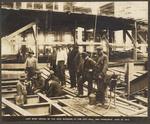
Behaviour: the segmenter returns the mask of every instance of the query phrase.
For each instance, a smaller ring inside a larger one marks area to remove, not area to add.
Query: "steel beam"
[[[139,77],[135,79],[130,82],[130,95],[134,94],[140,91],[144,90],[148,88],[148,72],[146,72],[146,73]]]

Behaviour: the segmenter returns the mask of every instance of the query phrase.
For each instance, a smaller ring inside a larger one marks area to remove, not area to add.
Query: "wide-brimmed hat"
[[[31,54],[34,54],[33,50],[31,50],[27,53]]]

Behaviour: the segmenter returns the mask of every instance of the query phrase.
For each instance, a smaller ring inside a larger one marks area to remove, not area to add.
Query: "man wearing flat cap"
[[[83,85],[87,80],[88,82],[88,97],[92,92],[92,87],[93,73],[94,69],[96,65],[96,63],[93,59],[89,58],[86,52],[83,52],[82,55],[82,57],[84,60],[83,70],[80,79],[79,77],[78,86],[78,95],[79,97],[83,95]]]
[[[26,61],[26,66],[25,71],[27,74],[27,80],[30,80],[31,77],[35,75],[35,72],[37,68],[37,60],[34,56],[33,57],[34,53],[31,49],[29,52],[29,56]]]
[[[95,71],[95,75],[98,89],[97,94],[97,100],[101,102],[103,105],[105,101],[106,83],[106,80],[105,82],[106,78],[106,73],[108,69],[108,59],[107,55],[103,53],[103,47],[101,46],[99,46],[96,48],[97,52],[97,56],[96,61],[98,66]]]

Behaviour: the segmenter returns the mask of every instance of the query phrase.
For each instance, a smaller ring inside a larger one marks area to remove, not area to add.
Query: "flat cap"
[[[95,49],[99,50],[103,50],[103,47],[101,46],[99,46]]]
[[[27,53],[34,54],[33,50],[31,50]]]

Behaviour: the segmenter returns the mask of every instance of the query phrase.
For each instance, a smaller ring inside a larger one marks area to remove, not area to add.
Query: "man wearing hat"
[[[75,53],[73,47],[73,45],[69,45],[68,48],[69,52],[68,53],[68,59],[67,60],[69,72],[71,84],[71,88],[76,87],[76,81],[75,68],[75,60],[74,62]]]
[[[41,94],[44,90],[45,86],[45,79],[42,77],[41,72],[42,71],[38,70],[35,72],[36,74],[37,75],[32,77],[32,81],[33,81],[35,86],[34,86],[33,90],[34,94],[38,94],[36,93],[41,92]]]
[[[63,91],[61,85],[60,84],[60,80],[55,76],[53,72],[51,72],[50,76],[46,79],[45,84],[45,88],[46,96],[49,97],[55,97],[63,95]]]
[[[35,72],[37,68],[37,60],[34,56],[33,58],[34,53],[31,49],[29,52],[28,58],[26,60],[26,67],[25,71],[27,74],[27,80],[30,80],[31,77],[35,75]]]
[[[16,90],[17,88],[17,95],[20,96],[22,95],[23,97],[23,101],[21,102],[26,103],[27,92],[25,84],[25,78],[26,80],[25,75],[26,74],[23,74],[21,75],[19,80],[21,80],[17,83],[16,88],[17,86]],[[18,102],[20,101],[15,101]]]
[[[95,75],[98,89],[97,94],[97,100],[101,102],[103,105],[105,101],[105,94],[107,86],[106,85],[107,81],[106,83],[106,73],[108,69],[108,59],[107,55],[103,53],[103,48],[104,47],[100,46],[96,48],[97,52],[97,56],[96,61],[98,66],[95,71]]]
[[[57,73],[58,77],[61,82],[62,87],[64,85],[66,85],[65,74],[65,67],[67,63],[67,54],[66,50],[61,47],[63,46],[60,46],[57,52],[56,59]]]
[[[93,73],[94,69],[96,65],[96,63],[93,59],[89,58],[86,52],[84,52],[82,53],[82,57],[84,60],[84,64],[83,68],[82,75],[79,79],[78,84],[78,96],[82,96],[83,94],[83,85],[87,80],[88,82],[88,97],[92,92],[92,87]]]

